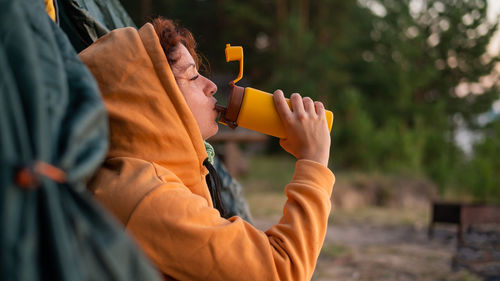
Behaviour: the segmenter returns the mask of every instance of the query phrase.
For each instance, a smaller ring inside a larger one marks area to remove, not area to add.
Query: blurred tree
[[[483,141],[475,145],[475,156],[464,164],[458,175],[458,180],[463,184],[460,190],[466,194],[471,194],[476,198],[480,198],[486,201],[500,203],[500,189],[498,185],[500,181],[500,177],[498,171],[500,171],[500,158],[495,156],[500,154],[500,120],[498,120],[487,127]]]
[[[490,109],[493,100],[500,98],[495,84],[486,85],[480,81],[491,74],[498,59],[488,57],[486,50],[492,36],[497,29],[497,24],[487,22],[487,0],[463,1],[450,0],[428,1],[393,0],[367,1],[359,2],[374,11],[377,17],[373,19],[370,35],[373,44],[372,48],[363,52],[362,57],[369,65],[358,70],[361,75],[354,83],[367,97],[370,106],[366,107],[380,132],[394,131],[401,140],[407,139],[391,149],[399,152],[399,159],[389,159],[404,166],[423,171],[442,184],[447,184],[455,179],[455,168],[465,160],[453,140],[454,133],[459,120],[465,121],[465,125],[471,128],[477,128],[476,119],[477,115]],[[398,120],[398,126],[391,126],[391,120]]]

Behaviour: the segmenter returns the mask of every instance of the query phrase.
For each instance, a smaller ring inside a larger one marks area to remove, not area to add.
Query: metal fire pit
[[[432,215],[428,234],[431,239],[434,233],[434,227],[435,223],[448,223],[457,224],[458,241],[457,246],[461,245],[464,242],[463,235],[467,228],[470,226],[478,224],[500,224],[500,206],[481,204],[468,204],[462,203],[440,202],[433,202]]]

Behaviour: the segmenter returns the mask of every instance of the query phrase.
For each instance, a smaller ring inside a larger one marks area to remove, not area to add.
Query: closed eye
[[[196,79],[200,76],[198,75],[195,76],[189,79],[191,81],[197,80]]]

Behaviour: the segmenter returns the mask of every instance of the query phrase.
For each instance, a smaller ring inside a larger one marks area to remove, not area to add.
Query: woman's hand
[[[281,90],[276,90],[273,95],[275,105],[286,132],[288,138],[280,139],[280,144],[286,151],[294,156],[298,159],[305,159],[315,161],[327,166],[328,162],[331,141],[326,119],[324,105],[320,102],[314,102],[311,98],[307,97],[303,98],[297,93],[291,95],[291,101],[293,112],[289,107]]]

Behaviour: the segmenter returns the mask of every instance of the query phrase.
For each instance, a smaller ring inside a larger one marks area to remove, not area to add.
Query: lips
[[[218,111],[216,109],[217,101],[214,97],[213,99],[213,110]]]
[[[213,99],[214,103],[213,101],[213,107],[212,109],[214,113],[216,119],[218,117],[219,113],[219,112],[216,107],[217,105],[217,100],[215,99]]]

